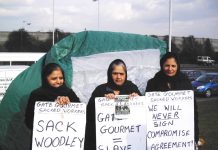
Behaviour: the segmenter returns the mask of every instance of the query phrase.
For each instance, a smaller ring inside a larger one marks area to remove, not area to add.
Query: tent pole
[[[54,0],[53,1],[53,28],[52,26],[53,30],[53,35],[52,33],[53,37],[53,46],[54,44]]]
[[[172,2],[173,1],[169,0],[169,39],[168,43],[169,47],[169,52],[171,52],[171,43],[172,29]]]

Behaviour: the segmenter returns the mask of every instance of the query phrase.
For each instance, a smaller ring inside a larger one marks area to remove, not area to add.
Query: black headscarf
[[[25,122],[28,128],[31,129],[33,128],[34,109],[35,102],[38,101],[49,101],[54,102],[58,96],[68,96],[68,94],[70,91],[70,89],[65,86],[65,84],[57,88],[50,86],[47,80],[47,77],[55,70],[61,70],[61,71],[64,77],[64,73],[63,71],[59,65],[54,63],[50,63],[43,68],[41,75],[42,82],[42,86],[31,92],[28,102],[25,114]]]
[[[126,65],[123,60],[119,59],[115,59],[115,60],[111,62],[107,71],[107,83],[111,89],[112,88],[114,90],[121,90],[123,86],[126,84],[127,78],[127,69]],[[123,85],[116,85],[113,80],[112,77],[112,73],[114,69],[115,65],[116,67],[117,65],[122,66],[125,72],[126,76],[125,80],[123,84]]]
[[[168,52],[161,58],[160,63],[161,71],[163,71],[163,67],[164,63],[168,60],[166,59],[173,58],[174,58],[178,67],[177,69],[177,73],[180,72],[180,62],[178,57],[175,53],[171,52]]]
[[[160,67],[161,69],[156,75],[160,76],[162,79],[168,82],[173,82],[175,81],[182,76],[181,72],[180,71],[180,62],[178,57],[175,53],[171,52],[168,52],[161,58],[160,63]],[[175,75],[173,76],[168,76],[165,74],[163,66],[165,62],[169,59],[171,58],[174,58],[176,62],[177,66],[177,71]]]
[[[65,81],[62,86],[56,87],[52,87],[48,82],[47,78],[52,72],[56,70],[60,70],[61,71],[63,75],[63,79],[65,79],[64,76],[64,72],[60,66],[58,64],[54,63],[50,63],[46,65],[43,69],[41,74],[42,84],[42,85],[38,92],[42,94],[42,95],[46,95],[51,98],[56,98],[58,96],[65,96],[69,93],[71,89],[66,86]]]
[[[50,63],[46,65],[43,69],[41,74],[42,84],[43,87],[50,87],[49,82],[48,84],[47,77],[55,70],[60,70],[62,72],[63,76],[64,79],[64,72],[60,66],[58,64],[54,63]]]

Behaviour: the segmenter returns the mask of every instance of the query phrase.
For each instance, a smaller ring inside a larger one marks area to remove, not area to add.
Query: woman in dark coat
[[[95,150],[96,148],[96,137],[95,118],[95,98],[98,97],[106,97],[110,99],[111,99],[115,98],[115,95],[124,95],[137,96],[141,95],[141,94],[136,85],[130,81],[127,80],[127,69],[125,63],[121,60],[119,59],[115,59],[117,60],[112,61],[108,69],[107,74],[108,80],[107,78],[107,83],[99,85],[93,92],[91,97],[87,106],[87,118],[86,129],[85,144],[84,149],[87,150]]]
[[[35,102],[38,101],[46,101],[53,102],[55,101],[61,105],[64,105],[69,103],[70,102],[79,102],[79,99],[72,89],[69,88],[65,85],[64,80],[64,73],[60,66],[59,65],[54,63],[50,63],[43,68],[41,76],[42,82],[42,86],[35,90],[31,92],[28,102],[25,114],[25,122],[28,128],[32,130],[33,128],[34,108]]]
[[[160,63],[161,70],[155,74],[154,78],[150,79],[147,84],[146,91],[146,92],[159,91],[182,90],[193,90],[192,86],[189,80],[186,75],[180,72],[180,65],[179,60],[176,54],[172,53],[173,52],[168,52],[161,58]],[[196,100],[194,100],[194,110],[195,130],[195,140],[197,144],[199,137],[198,119],[198,116]]]

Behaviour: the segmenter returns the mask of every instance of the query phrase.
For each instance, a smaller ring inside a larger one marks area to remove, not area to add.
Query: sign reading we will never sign
[[[135,97],[129,100],[128,96],[121,95],[115,98],[115,100],[109,100],[104,97],[100,97],[95,99],[96,114],[96,150],[144,150],[146,147],[146,114],[145,97],[141,96],[142,97]]]
[[[179,91],[157,92],[146,92],[146,100],[148,104],[147,115],[147,150],[162,150],[166,149],[181,150],[194,150],[194,145],[195,147],[194,140],[194,96],[193,91],[186,90],[188,91]]]
[[[32,150],[49,150],[47,149],[54,150],[69,150],[67,149],[74,150],[83,150],[84,144],[85,131],[86,117],[86,105],[83,103],[70,103],[66,105],[62,106],[54,102],[47,102],[37,101],[35,104],[35,109],[33,129]]]

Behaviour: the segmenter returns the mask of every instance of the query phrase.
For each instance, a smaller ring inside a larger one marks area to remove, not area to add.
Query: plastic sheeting
[[[95,88],[97,86],[103,83],[107,83],[107,70],[110,63],[115,59],[122,59],[126,63],[127,69],[128,79],[134,83],[138,86],[141,93],[144,94],[146,85],[147,84],[147,80],[153,77],[155,73],[159,70],[159,66],[160,52],[158,49],[148,49],[144,50],[137,50],[129,51],[113,52],[96,54],[84,57],[72,57],[73,75],[73,88],[74,90],[83,102],[87,103],[90,97],[92,92]]]

